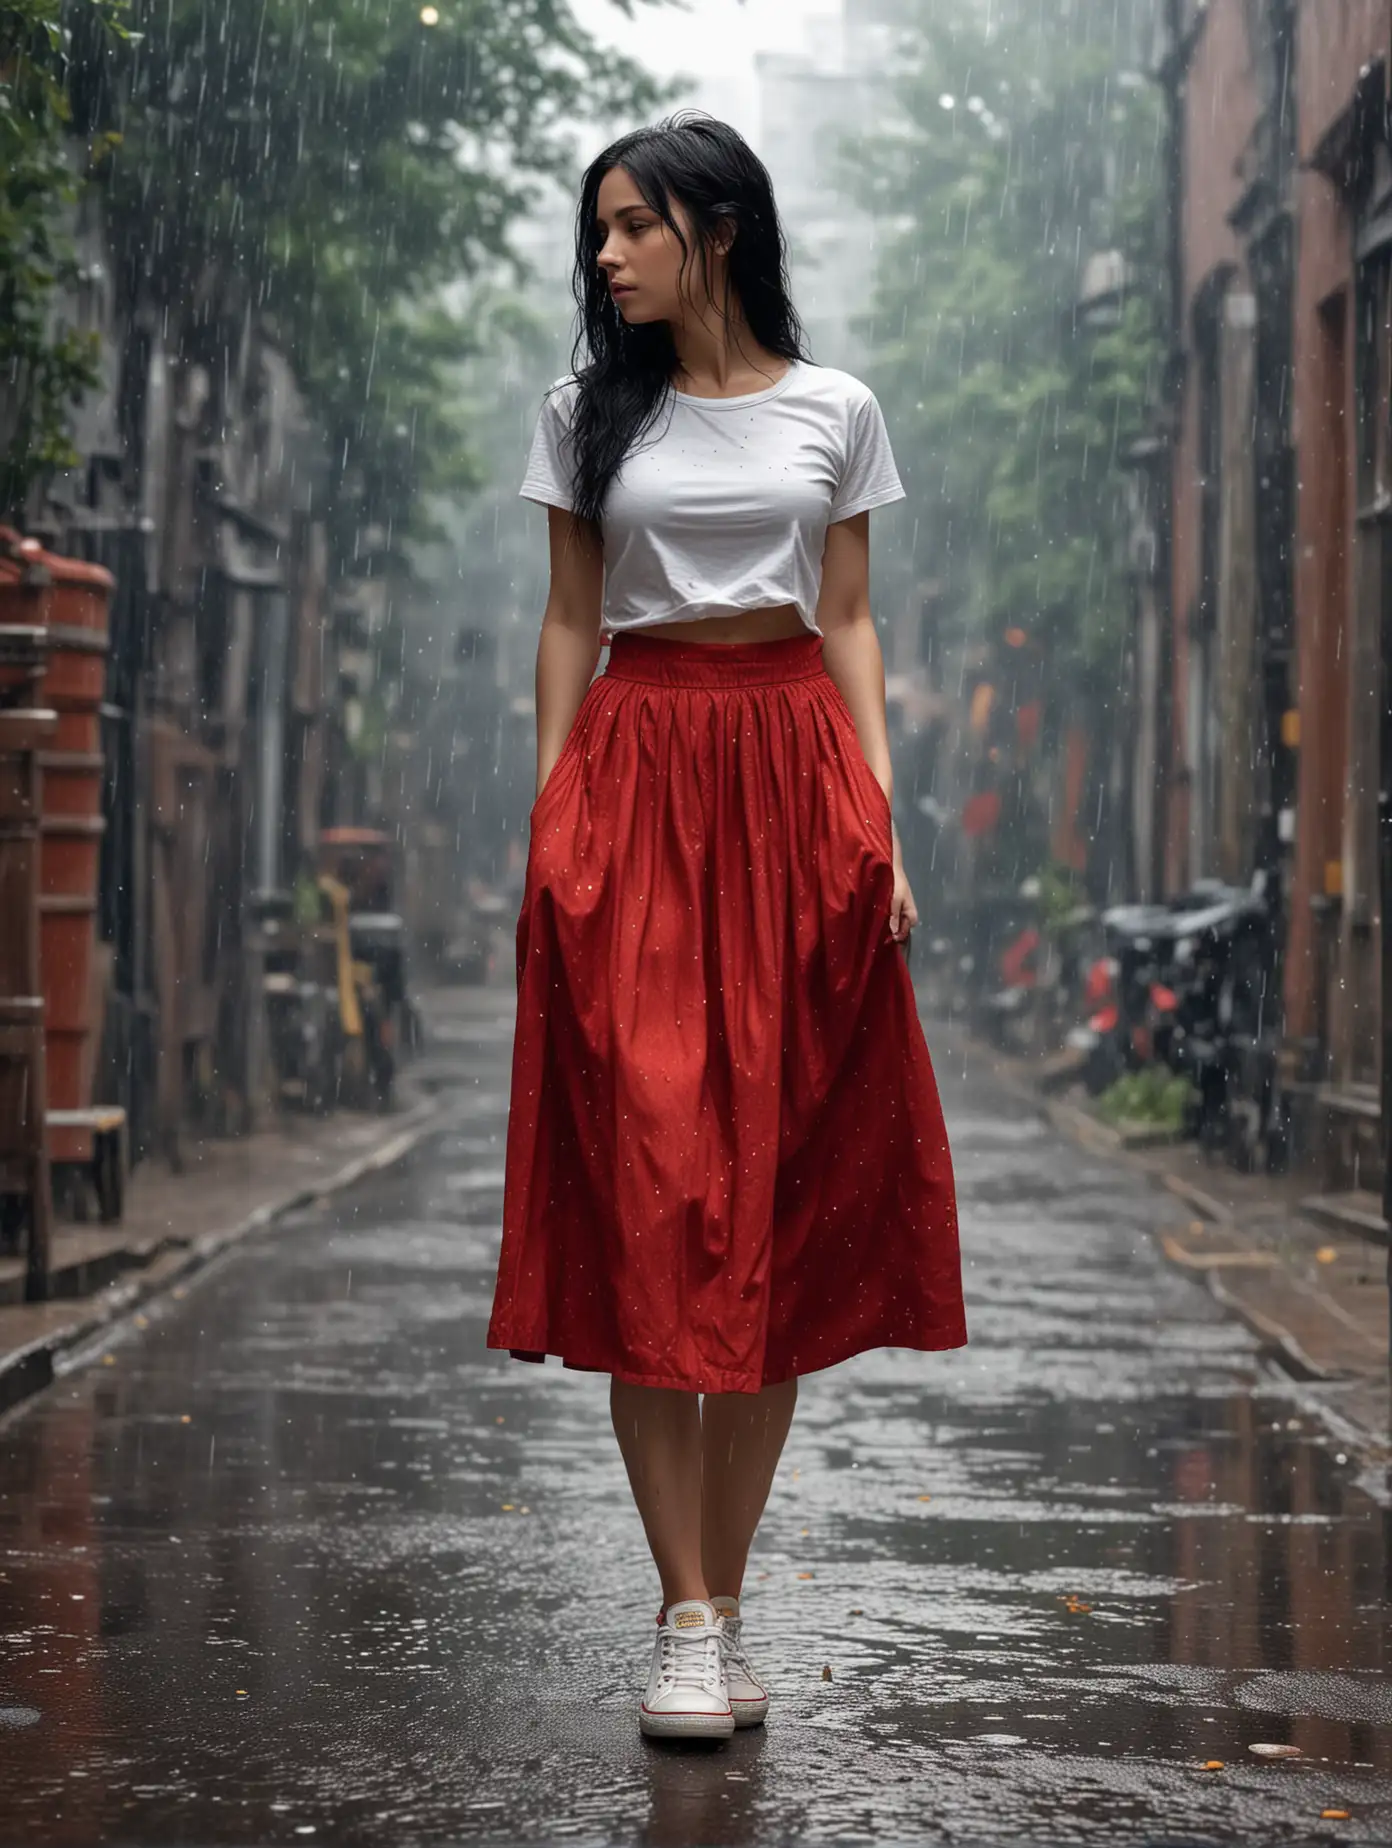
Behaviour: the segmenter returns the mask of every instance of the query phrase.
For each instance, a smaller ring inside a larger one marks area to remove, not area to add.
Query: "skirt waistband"
[[[821,636],[813,633],[758,642],[704,643],[682,640],[663,640],[642,631],[618,631],[611,638],[605,674],[612,678],[673,686],[724,688],[807,678],[824,673]]]

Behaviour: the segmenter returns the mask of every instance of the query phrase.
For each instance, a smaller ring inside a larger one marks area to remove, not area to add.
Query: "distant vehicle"
[[[1108,950],[1092,964],[1085,987],[1092,1008],[1086,1023],[1069,1036],[1070,1045],[1085,1053],[1087,1086],[1096,1095],[1122,1075],[1158,1061],[1189,1080],[1196,1100],[1192,1128],[1204,1148],[1223,1151],[1241,1168],[1279,1169],[1286,1161],[1288,1142],[1286,1107],[1278,1075],[1280,1027],[1275,968],[1278,920],[1266,880],[1260,874],[1249,888],[1203,880],[1168,904],[1119,906],[1102,914]]]
[[[263,979],[269,1050],[277,1103],[321,1114],[333,1106],[336,1095],[336,997],[332,984],[321,978],[334,965],[324,957],[314,928],[295,916],[293,899],[277,894],[275,900],[261,905],[261,925],[264,946]]]
[[[406,934],[404,921],[394,904],[397,884],[397,846],[392,836],[378,829],[342,827],[324,830],[319,839],[319,886],[328,904],[338,941],[338,1012],[342,1041],[344,1079],[351,1088],[365,1091],[380,1108],[389,1108],[393,1098],[398,1046],[416,1037],[406,982]]]

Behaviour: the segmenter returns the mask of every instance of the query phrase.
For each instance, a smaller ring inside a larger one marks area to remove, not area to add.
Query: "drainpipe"
[[[1168,889],[1169,798],[1174,745],[1174,649],[1175,645],[1173,515],[1175,493],[1174,466],[1182,413],[1184,374],[1182,335],[1184,315],[1183,212],[1184,186],[1184,92],[1188,62],[1181,0],[1163,0],[1167,49],[1159,74],[1165,108],[1165,265],[1167,273],[1166,351],[1162,415],[1166,455],[1155,471],[1155,566],[1157,653],[1155,691],[1156,741],[1150,888],[1155,899],[1163,899]]]
[[[280,890],[280,850],[283,827],[283,785],[287,649],[288,645],[288,602],[285,592],[277,590],[265,596],[265,608],[258,734],[259,746],[255,875],[257,896],[266,897]]]
[[[280,896],[288,632],[289,618],[288,597],[282,589],[265,594],[259,643],[259,671],[253,852],[253,886],[248,905],[250,926],[245,941],[246,994],[245,999],[247,1128],[265,1113],[269,1101],[270,1055],[265,998],[265,972],[268,922]]]

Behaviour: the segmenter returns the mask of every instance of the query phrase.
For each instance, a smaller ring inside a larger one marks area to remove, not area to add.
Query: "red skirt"
[[[682,642],[618,633],[531,811],[529,856],[516,937],[518,998],[505,1163],[502,1244],[487,1346],[649,1385],[698,1391],[753,1391],[881,1346],[940,1351],[966,1343],[952,1168],[946,1131],[905,954],[888,933],[893,879],[890,810],[814,635],[739,645]]]

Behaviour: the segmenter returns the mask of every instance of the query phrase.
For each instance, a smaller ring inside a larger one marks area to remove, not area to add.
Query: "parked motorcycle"
[[[293,898],[285,893],[262,900],[258,914],[262,946],[262,979],[271,1080],[277,1103],[319,1114],[332,1107],[335,1097],[333,995],[331,985],[320,979],[321,956],[312,929],[305,930],[295,916]]]
[[[1175,942],[1175,965],[1181,989],[1178,1029],[1168,1057],[1173,1069],[1189,1078],[1198,1096],[1195,1128],[1202,1146],[1224,1153],[1243,1170],[1281,1168],[1286,1162],[1289,1134],[1285,1099],[1277,1076],[1280,1030],[1277,970],[1279,920],[1273,880],[1259,872],[1250,888],[1204,887],[1210,904],[1187,920],[1189,927]]]
[[[1033,993],[1038,981],[1041,948],[1037,882],[1026,881],[1019,887],[984,887],[966,900],[955,921],[957,998],[974,1030],[1005,1050],[1024,1050],[1029,1037]]]
[[[381,1108],[389,1107],[393,1097],[398,1049],[419,1039],[419,1022],[407,992],[405,922],[392,906],[396,884],[396,855],[392,837],[382,831],[363,828],[326,829],[319,839],[322,871],[318,883],[329,910],[335,943],[337,1008],[344,1087]]]
[[[943,1014],[964,1007],[974,1029],[1004,1050],[1026,1054],[1055,1052],[1063,1047],[1068,1030],[1080,1018],[1086,975],[1100,945],[1100,920],[1093,905],[1079,900],[1062,913],[1047,914],[1041,881],[1033,876],[1014,888],[989,890],[978,895],[928,941],[926,980],[946,996]]]
[[[1090,1093],[1098,1096],[1126,1072],[1138,1070],[1156,1058],[1157,1044],[1164,1044],[1176,997],[1161,976],[1172,939],[1173,913],[1166,905],[1128,905],[1108,908],[1102,915],[1103,953],[1093,959],[1083,979],[1083,995],[1089,1009],[1085,1021],[1068,1035],[1068,1044],[1085,1055],[1083,1079]]]
[[[1289,1134],[1277,1069],[1279,1042],[1275,976],[1278,921],[1270,887],[1261,874],[1248,889],[1205,880],[1168,904],[1115,907],[1102,915],[1108,950],[1088,971],[1086,991],[1093,1006],[1086,1022],[1070,1036],[1070,1043],[1085,1053],[1085,1083],[1096,1096],[1123,1074],[1159,1061],[1189,1081],[1194,1098],[1190,1126],[1204,1148],[1226,1152],[1241,1168],[1281,1166]]]

